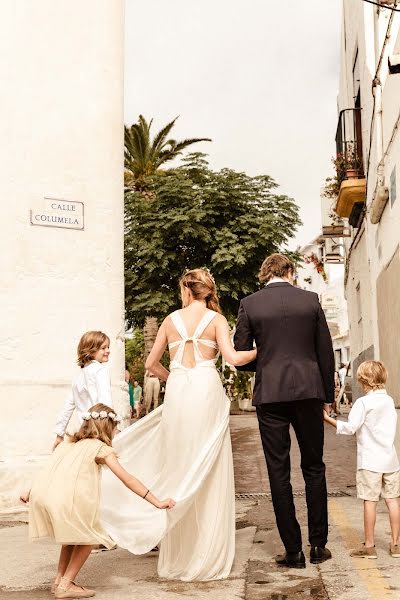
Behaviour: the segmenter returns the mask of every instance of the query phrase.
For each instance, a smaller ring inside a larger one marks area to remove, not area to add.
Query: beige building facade
[[[331,208],[337,216],[330,225],[350,225],[350,237],[344,237],[339,241],[345,246],[345,285],[349,316],[353,373],[364,359],[383,359],[389,370],[388,390],[400,406],[400,204],[398,184],[400,178],[400,13],[390,10],[398,3],[389,2],[376,6],[369,3],[343,0],[340,85],[338,99],[338,127],[336,135],[336,162],[340,188]],[[362,392],[355,384],[354,393],[356,398]]]
[[[0,7],[0,61],[3,84],[0,100],[2,118],[1,131],[1,154],[2,176],[0,182],[3,211],[0,300],[1,310],[0,345],[0,509],[11,508],[17,502],[22,482],[49,452],[54,436],[54,422],[67,394],[76,370],[76,349],[81,333],[93,329],[105,331],[111,337],[111,378],[117,411],[124,413],[129,408],[124,380],[123,209],[123,0],[89,0],[79,3],[62,0],[5,0]]]

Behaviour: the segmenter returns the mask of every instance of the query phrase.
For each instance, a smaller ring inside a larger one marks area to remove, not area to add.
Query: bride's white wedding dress
[[[212,359],[203,358],[200,345],[218,350],[216,342],[200,337],[217,313],[208,309],[190,338],[179,310],[171,314],[171,319],[181,339],[168,345],[173,356],[163,405],[118,435],[114,442],[121,464],[130,472],[142,480],[158,498],[173,497],[177,505],[171,510],[160,510],[133,494],[110,472],[104,471],[102,489],[102,520],[107,531],[118,545],[136,554],[144,554],[160,543],[158,570],[159,577],[189,581],[226,578],[230,574],[235,552],[235,519],[233,466],[229,425],[229,403],[216,368],[218,354]],[[195,367],[189,368],[184,366],[188,343],[192,342]]]

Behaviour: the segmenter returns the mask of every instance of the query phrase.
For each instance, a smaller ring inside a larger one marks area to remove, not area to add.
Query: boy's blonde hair
[[[387,369],[381,361],[365,361],[358,366],[357,375],[357,381],[364,387],[372,390],[379,389],[384,389],[388,375]]]
[[[98,439],[109,446],[112,446],[112,438],[114,429],[116,425],[115,421],[110,417],[105,418],[91,418],[87,420],[84,420],[79,430],[74,434],[70,436],[72,442],[77,442],[84,439]],[[92,413],[93,412],[98,413],[105,412],[113,414],[115,416],[113,409],[106,405],[101,403],[98,403],[90,408],[88,412]]]
[[[77,362],[80,367],[83,368],[93,360],[96,353],[106,341],[110,344],[110,340],[107,335],[100,331],[89,331],[84,334],[81,338],[77,350],[78,357]]]

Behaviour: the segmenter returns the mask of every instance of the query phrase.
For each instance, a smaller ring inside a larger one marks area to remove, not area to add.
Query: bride
[[[256,350],[235,352],[230,337],[228,323],[221,313],[215,283],[209,272],[204,269],[195,269],[185,273],[180,281],[183,308],[170,314],[161,325],[154,346],[144,366],[162,380],[167,380],[164,404],[144,418],[121,432],[114,441],[121,463],[145,481],[150,490],[160,497],[166,494],[176,499],[176,507],[167,511],[158,511],[150,504],[132,496],[116,478],[111,479],[105,472],[103,481],[102,518],[107,531],[120,546],[136,554],[146,553],[160,542],[158,573],[160,577],[188,581],[221,579],[229,576],[235,553],[235,518],[233,465],[229,426],[229,403],[216,368],[219,352],[230,365],[243,365],[255,359]],[[170,355],[170,372],[161,365],[160,360],[168,344]]]

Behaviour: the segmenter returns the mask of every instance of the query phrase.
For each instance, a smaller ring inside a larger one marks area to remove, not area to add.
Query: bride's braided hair
[[[189,270],[184,273],[180,280],[180,286],[189,288],[195,300],[205,300],[208,308],[217,312],[221,313],[216,285],[213,277],[208,269],[201,268]]]

